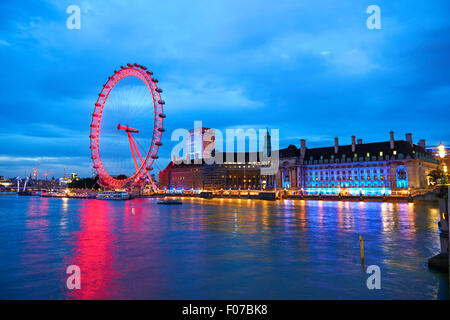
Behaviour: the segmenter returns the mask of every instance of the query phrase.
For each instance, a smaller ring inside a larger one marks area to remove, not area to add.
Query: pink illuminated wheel
[[[165,115],[163,111],[164,102],[161,97],[162,90],[157,87],[158,80],[153,77],[153,73],[145,67],[135,63],[123,66],[110,77],[99,94],[92,117],[90,140],[91,155],[100,183],[103,187],[117,189],[129,188],[133,186],[141,186],[148,181],[155,191],[157,188],[149,173],[152,169],[153,162],[158,158],[157,153],[161,144],[161,136],[164,131],[163,122]]]

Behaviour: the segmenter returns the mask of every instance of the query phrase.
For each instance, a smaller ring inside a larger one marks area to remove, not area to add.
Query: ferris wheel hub
[[[132,128],[128,126],[125,126],[118,124],[117,127],[118,130],[123,130],[127,132],[130,132],[139,133],[139,129]]]

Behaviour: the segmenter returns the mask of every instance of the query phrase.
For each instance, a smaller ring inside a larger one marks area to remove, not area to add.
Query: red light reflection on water
[[[86,205],[80,209],[81,221],[81,230],[76,233],[74,241],[75,245],[73,257],[67,259],[67,265],[73,264],[79,266],[81,271],[81,289],[70,291],[69,297],[77,299],[109,299],[120,298],[114,287],[115,281],[118,277],[114,269],[114,260],[113,253],[115,249],[114,242],[116,240],[111,231],[113,227],[109,213],[112,212],[110,205],[107,201],[93,200],[89,200]]]

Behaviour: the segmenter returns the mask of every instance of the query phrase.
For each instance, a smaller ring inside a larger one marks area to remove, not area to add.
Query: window
[[[408,178],[406,169],[402,166],[399,166],[396,173],[397,177],[397,188],[408,188]]]

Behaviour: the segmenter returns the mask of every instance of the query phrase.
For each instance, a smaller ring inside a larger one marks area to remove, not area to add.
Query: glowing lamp
[[[446,154],[445,146],[441,143],[438,147],[438,153],[440,158],[444,158]]]

